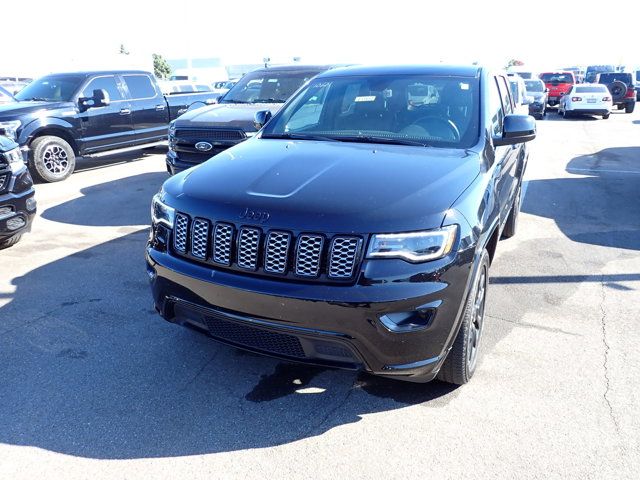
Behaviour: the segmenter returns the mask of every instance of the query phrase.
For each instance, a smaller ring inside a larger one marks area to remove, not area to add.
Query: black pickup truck
[[[163,96],[154,76],[147,71],[92,71],[52,74],[34,81],[16,95],[17,102],[0,105],[0,129],[4,130],[5,134],[19,143],[33,175],[37,180],[49,182],[64,180],[75,170],[75,156],[90,156],[149,147],[166,140],[169,122],[189,109],[215,102],[216,95],[211,92],[176,94],[168,96]]]
[[[288,98],[292,95],[306,82],[320,73],[330,69],[331,65],[295,65],[271,67],[256,70],[247,74],[219,99],[218,104],[183,115],[171,124],[169,131],[169,147],[166,159],[167,169],[171,175],[206,161],[218,153],[251,137],[257,132],[254,122],[254,114],[261,110],[268,110],[274,114],[280,109]]]
[[[431,66],[352,67],[327,71],[314,78],[293,96],[254,137],[233,147],[209,161],[169,178],[152,202],[152,229],[146,253],[147,269],[156,309],[166,320],[194,328],[222,342],[245,349],[299,362],[358,369],[399,379],[424,382],[436,377],[456,385],[468,382],[477,366],[481,344],[489,270],[499,239],[515,235],[528,150],[522,146],[537,135],[533,117],[517,114],[507,78],[479,67]],[[269,117],[265,110],[255,114],[259,128]]]

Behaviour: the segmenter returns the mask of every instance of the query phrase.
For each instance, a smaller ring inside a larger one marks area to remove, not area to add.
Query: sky
[[[4,48],[0,58],[0,75],[39,75],[51,72],[95,68],[150,67],[151,53],[158,53],[167,58],[222,58],[226,64],[259,63],[268,56],[276,63],[289,63],[293,57],[301,57],[301,63],[470,63],[476,61],[492,67],[503,67],[510,58],[517,58],[536,71],[567,66],[606,63],[640,66],[633,30],[594,13],[588,2],[567,0],[554,4],[498,0],[390,1],[329,0],[311,1],[272,0],[232,2],[189,0],[154,1],[116,0],[60,0],[54,3],[36,0],[29,3],[38,14],[3,23],[3,38],[13,39],[12,48]],[[117,53],[121,43],[131,54],[125,59]],[[562,21],[553,20],[553,11],[562,16]]]

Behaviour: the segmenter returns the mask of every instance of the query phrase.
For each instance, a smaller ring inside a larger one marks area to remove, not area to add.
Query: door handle
[[[163,105],[156,105],[156,108],[155,106],[156,111],[161,111],[165,110],[165,106]]]
[[[120,115],[130,115],[131,113],[131,109],[125,108],[124,108],[120,110]]]

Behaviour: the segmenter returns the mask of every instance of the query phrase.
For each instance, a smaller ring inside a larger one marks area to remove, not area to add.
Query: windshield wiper
[[[362,143],[372,143],[391,144],[396,145],[419,146],[424,147],[429,145],[428,143],[422,142],[403,139],[395,139],[382,137],[370,136],[340,136],[335,138],[340,141]]]
[[[268,98],[266,99],[259,99],[253,100],[252,104],[253,103],[284,103],[285,101],[286,100],[272,98]]]
[[[335,142],[340,140],[333,137],[322,136],[318,135],[312,135],[300,133],[283,133],[275,134],[277,133],[266,134],[266,133],[262,135],[262,138],[271,139],[286,139],[301,140],[324,141],[330,141]]]
[[[250,102],[240,100],[226,99],[223,98],[221,102],[222,103],[241,104],[247,104]]]
[[[49,99],[42,97],[33,97],[27,100],[31,101],[49,101]]]

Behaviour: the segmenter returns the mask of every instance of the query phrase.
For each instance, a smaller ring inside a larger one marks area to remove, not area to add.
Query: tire
[[[606,113],[608,114],[605,114],[601,117],[605,120],[609,118],[610,117],[610,113]]]
[[[607,86],[611,94],[614,103],[618,102],[624,99],[628,89],[627,85],[623,81],[616,80],[607,85]]]
[[[22,236],[22,234],[17,234],[7,240],[0,241],[0,250],[2,250],[10,247],[14,245],[19,242]]]
[[[468,297],[462,317],[462,324],[451,348],[437,376],[438,380],[457,385],[463,385],[471,379],[476,369],[484,322],[484,315],[488,282],[489,260],[489,255],[486,249],[483,249],[476,274]]]
[[[55,136],[44,136],[36,138],[31,144],[32,160],[30,163],[31,171],[36,180],[43,182],[55,182],[64,180],[70,176],[75,169],[76,161],[75,154],[71,146],[62,138]]]
[[[521,185],[518,185],[515,197],[513,201],[513,204],[508,217],[506,221],[502,232],[501,239],[506,239],[511,238],[515,235],[517,230],[517,226],[521,203],[521,196],[522,190]]]
[[[627,102],[625,109],[625,113],[633,113],[633,112],[635,108],[635,102],[629,102],[628,104]]]

